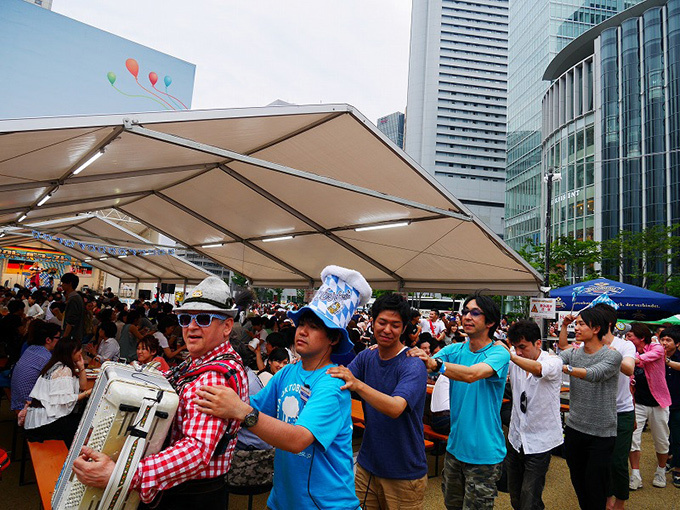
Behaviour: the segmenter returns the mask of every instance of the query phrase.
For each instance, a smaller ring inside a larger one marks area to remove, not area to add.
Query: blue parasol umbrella
[[[666,295],[629,284],[601,278],[556,289],[550,291],[550,297],[557,298],[556,311],[578,311],[588,306],[592,301],[601,296],[606,295],[619,306],[617,311],[619,318],[635,320],[656,320],[680,313],[680,298]]]

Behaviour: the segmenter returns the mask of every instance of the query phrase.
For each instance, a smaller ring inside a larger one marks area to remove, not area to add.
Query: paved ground
[[[635,510],[661,510],[680,509],[680,489],[676,489],[672,484],[669,475],[667,488],[663,489],[654,488],[651,484],[655,461],[650,433],[645,431],[643,438],[642,469],[644,488],[632,493],[627,508]],[[36,510],[41,508],[36,484],[18,487],[19,463],[15,462],[6,470],[0,483],[0,508],[9,510],[22,509]],[[559,457],[553,457],[544,493],[544,501],[547,509],[578,509],[576,497],[570,482],[568,470],[565,461]],[[7,400],[3,398],[0,407],[0,448],[9,450],[11,445],[12,427],[12,416],[9,411]],[[440,477],[432,477],[426,494],[425,509],[439,509],[443,507],[440,485],[441,481]],[[247,508],[247,498],[240,496],[232,496],[230,509],[239,510]],[[496,501],[495,509],[504,510],[511,508],[508,495],[501,492]],[[265,508],[267,495],[255,497],[254,508],[259,509]],[[27,478],[32,478],[33,473],[29,462],[27,469]],[[434,473],[434,459],[430,457],[431,465],[431,473]],[[358,438],[355,442],[355,448],[361,443]]]

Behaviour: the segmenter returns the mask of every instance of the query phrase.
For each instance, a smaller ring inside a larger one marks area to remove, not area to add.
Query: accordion
[[[96,382],[56,485],[52,500],[52,509],[82,509],[93,510],[136,509],[139,503],[139,493],[128,490],[138,464],[143,457],[156,453],[162,449],[179,401],[177,394],[161,372],[152,367],[106,362],[103,366]],[[76,477],[72,469],[74,460],[79,457],[82,446],[87,446],[110,456],[117,464],[106,489],[100,489],[84,486]]]

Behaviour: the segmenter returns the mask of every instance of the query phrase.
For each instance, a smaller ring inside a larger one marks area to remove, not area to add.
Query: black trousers
[[[523,449],[518,452],[509,444],[505,461],[508,480],[508,490],[511,500],[511,504],[514,510],[543,510],[545,506],[542,500],[542,494],[544,489],[546,476],[551,461],[551,451],[537,454],[525,454]]]
[[[610,474],[611,459],[617,437],[600,437],[582,433],[567,426],[565,430],[564,452],[569,469],[572,483],[582,510],[602,510],[606,509],[607,491]]]
[[[169,510],[185,510],[194,508],[202,510],[223,510],[227,509],[228,494],[225,475],[210,479],[190,480],[181,484],[164,491],[153,502],[148,505],[140,504],[139,509]]]

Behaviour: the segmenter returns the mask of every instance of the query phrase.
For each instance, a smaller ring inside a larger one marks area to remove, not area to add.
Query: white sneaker
[[[629,488],[630,490],[634,490],[641,489],[643,484],[642,485],[642,480],[640,476],[638,475],[632,474],[630,477],[629,484]]]
[[[666,478],[665,473],[660,473],[662,472],[657,471],[654,476],[654,478],[652,484],[655,487],[661,488],[665,488],[666,486]]]

